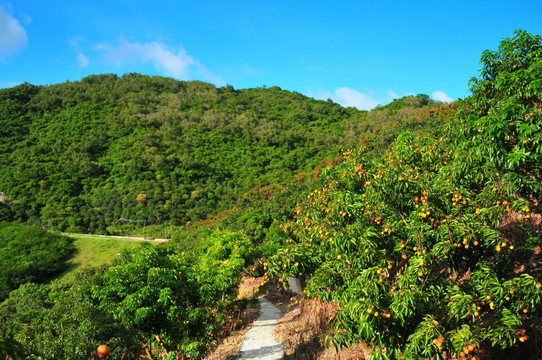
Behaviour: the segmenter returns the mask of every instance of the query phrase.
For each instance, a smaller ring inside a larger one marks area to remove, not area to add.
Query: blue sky
[[[503,38],[512,36],[513,31],[520,28],[542,36],[542,0],[490,1],[333,1],[245,1],[167,0],[79,1],[0,0],[0,88],[11,87],[23,82],[45,85],[78,80],[91,74],[132,72],[173,77],[182,80],[201,80],[221,86],[229,84],[238,89],[266,86],[276,86],[320,99],[329,98],[342,105],[368,109],[405,95],[423,93],[443,102],[469,96],[468,80],[478,74],[480,54],[486,49],[496,49]]]

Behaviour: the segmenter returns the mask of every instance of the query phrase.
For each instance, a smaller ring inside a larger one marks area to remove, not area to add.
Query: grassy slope
[[[74,279],[76,272],[87,267],[98,266],[112,261],[121,251],[142,246],[143,242],[126,239],[122,239],[104,236],[76,234],[69,234],[75,239],[74,244],[77,249],[75,255],[69,262],[70,268],[57,278],[62,282],[69,282]],[[150,242],[156,245],[157,242]]]

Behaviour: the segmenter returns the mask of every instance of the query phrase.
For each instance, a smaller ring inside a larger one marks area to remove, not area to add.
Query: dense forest
[[[48,86],[21,85],[13,88],[0,90],[0,167],[0,189],[9,201],[12,218],[71,232],[102,232],[120,219],[143,220],[148,224],[181,224],[202,219],[232,206],[239,196],[253,187],[288,183],[296,173],[313,169],[323,160],[336,155],[336,146],[356,146],[364,135],[387,127],[390,123],[396,126],[416,126],[414,119],[421,109],[435,108],[437,104],[424,95],[408,97],[369,113],[352,108],[344,108],[330,101],[319,101],[275,87],[240,90],[235,90],[230,86],[220,88],[201,82],[188,82],[126,73],[122,78],[115,75],[88,76],[80,81]]]
[[[2,131],[0,189],[7,197],[0,205],[1,220],[17,222],[0,224],[0,237],[9,254],[36,239],[51,241],[59,248],[58,271],[72,249],[66,237],[50,237],[34,224],[60,230],[91,231],[109,230],[117,218],[143,218],[150,224],[184,224],[165,246],[149,246],[123,253],[113,263],[84,270],[70,283],[27,278],[3,288],[5,300],[0,305],[0,355],[32,359],[95,358],[97,344],[109,344],[112,358],[184,359],[201,357],[236,328],[239,313],[248,303],[235,297],[242,273],[261,277],[263,283],[286,284],[288,276],[305,278],[304,301],[331,305],[337,310],[325,319],[325,335],[316,341],[339,349],[361,344],[372,359],[537,359],[542,357],[542,239],[541,235],[542,167],[542,37],[517,30],[513,37],[504,39],[497,49],[482,52],[480,74],[470,81],[471,97],[448,104],[437,104],[424,95],[408,96],[366,113],[275,88],[243,90],[134,74],[90,76],[78,82],[39,87],[26,84],[0,91]]]

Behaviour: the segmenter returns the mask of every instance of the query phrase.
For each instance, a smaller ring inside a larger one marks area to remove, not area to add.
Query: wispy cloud
[[[346,87],[335,88],[332,92],[325,90],[318,90],[316,93],[309,89],[306,95],[322,100],[330,99],[339,104],[346,107],[355,107],[361,110],[371,110],[382,102],[372,96],[373,91],[367,90],[363,93],[357,90]]]
[[[84,42],[84,38],[81,36],[75,36],[68,39],[68,42],[73,48],[78,49],[79,49],[79,44],[83,42]]]
[[[14,81],[10,82],[0,82],[0,89],[5,88],[9,88],[14,87],[23,83],[23,81]]]
[[[397,99],[401,97],[394,91],[390,89],[386,91],[386,93],[388,97],[388,100],[391,101],[395,99]]]
[[[444,92],[439,90],[435,91],[431,94],[432,99],[443,102],[449,103],[454,101],[454,99],[449,96]]]
[[[361,110],[369,110],[377,106],[380,102],[374,98],[368,95],[347,87],[343,87],[335,89],[335,96],[340,104],[344,106],[350,106],[355,107]]]
[[[78,66],[80,69],[88,66],[90,62],[88,57],[81,52],[79,52],[77,60],[78,62]]]
[[[251,66],[246,63],[243,63],[241,67],[241,71],[244,76],[259,76],[263,75],[263,71],[261,71],[261,70]]]
[[[19,51],[25,48],[27,44],[27,35],[25,30],[19,21],[6,12],[6,11],[0,4],[0,59],[16,54]]]
[[[181,45],[176,49],[166,44],[156,42],[141,43],[120,38],[118,44],[112,44],[108,42],[104,42],[95,46],[95,49],[102,53],[102,60],[107,63],[113,64],[120,67],[124,65],[136,63],[150,63],[152,66],[165,75],[184,80],[191,80],[195,79],[208,81],[220,86],[225,85],[225,82],[219,77],[214,75],[203,65],[197,60],[191,56],[190,57]]]
[[[312,71],[324,71],[328,70],[324,68],[324,67],[316,65],[311,65],[313,66],[309,66],[308,65],[307,70]]]

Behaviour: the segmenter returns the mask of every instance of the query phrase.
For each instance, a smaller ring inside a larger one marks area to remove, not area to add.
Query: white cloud
[[[390,89],[386,91],[387,97],[388,95],[388,100],[391,101],[395,99],[399,99],[400,97],[396,92]]]
[[[23,23],[26,25],[30,25],[32,23],[32,19],[31,17],[27,15],[23,15]]]
[[[79,44],[83,42],[84,40],[85,39],[81,36],[75,36],[73,37],[68,39],[69,44],[74,48],[77,49],[79,49]]]
[[[339,104],[345,107],[355,107],[361,110],[368,110],[372,109],[381,103],[380,101],[369,95],[375,93],[372,91],[367,89],[365,93],[346,87],[335,88],[333,92],[321,89],[315,93],[310,88],[307,92],[307,96],[313,97],[317,99],[324,100],[330,99]]]
[[[84,68],[88,66],[90,62],[89,63],[89,58],[86,56],[81,52],[79,52],[78,57],[77,59],[79,68]]]
[[[377,106],[380,102],[372,97],[368,95],[347,87],[343,87],[335,89],[335,94],[338,103],[344,106],[348,107],[350,106],[355,107],[361,110],[369,110]]]
[[[312,89],[308,88],[306,92],[306,95],[310,97],[312,97],[319,100],[327,100],[329,99],[334,100],[334,97],[332,93],[326,90],[321,89],[316,92],[315,93]]]
[[[23,83],[24,82],[21,81],[17,82],[0,82],[0,89],[7,88],[9,88],[14,87]]]
[[[25,48],[27,44],[27,36],[25,30],[18,20],[14,18],[9,14],[0,6],[0,58],[7,56],[12,55]]]
[[[449,96],[444,92],[439,90],[432,92],[431,98],[438,101],[449,103],[454,101],[454,99]]]
[[[103,61],[120,66],[130,63],[151,63],[153,67],[162,72],[166,75],[185,80],[197,79],[208,81],[220,86],[225,85],[225,82],[219,77],[214,75],[204,66],[198,61],[186,53],[182,45],[177,49],[165,44],[158,42],[141,43],[137,42],[131,42],[121,38],[118,44],[114,45],[106,42],[96,45],[95,49],[103,52]]]

